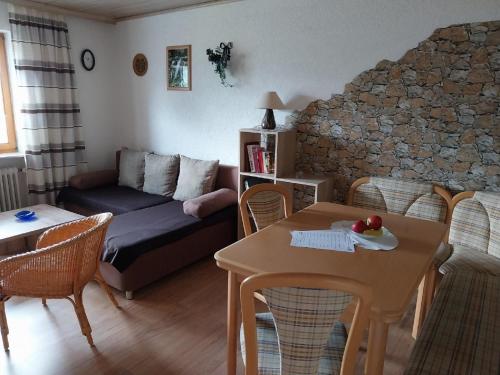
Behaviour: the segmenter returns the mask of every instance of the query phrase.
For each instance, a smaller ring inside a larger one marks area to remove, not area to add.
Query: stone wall
[[[343,202],[352,181],[363,176],[387,176],[424,181],[431,181],[445,186],[454,192],[468,190],[500,190],[500,21],[458,25],[436,30],[432,35],[395,62],[384,60],[378,63],[375,68],[362,73],[346,86],[343,95],[333,95],[330,100],[319,100],[312,103],[303,111],[289,116],[288,123],[298,128],[296,170],[308,173],[332,175],[335,181],[334,200]]]

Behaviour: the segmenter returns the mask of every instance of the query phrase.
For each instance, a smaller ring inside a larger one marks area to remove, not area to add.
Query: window
[[[5,44],[5,38],[4,34],[0,34],[0,83],[1,87],[0,94],[0,103],[3,103],[0,110],[0,152],[11,152],[16,150],[16,143],[14,122],[12,104],[9,80],[9,76]]]

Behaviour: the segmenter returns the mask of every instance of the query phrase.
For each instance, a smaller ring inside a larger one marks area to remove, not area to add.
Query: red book
[[[259,157],[258,156],[259,146],[255,145],[256,146],[252,146],[253,160],[254,160],[255,170],[256,173],[260,173]]]
[[[259,148],[258,151],[258,156],[260,173],[264,173],[264,167],[263,152],[264,152],[262,148]]]
[[[246,152],[245,157],[245,165],[247,165],[250,172],[256,172],[256,170],[253,155],[253,148],[254,146],[259,144],[259,142],[246,142],[245,145]]]

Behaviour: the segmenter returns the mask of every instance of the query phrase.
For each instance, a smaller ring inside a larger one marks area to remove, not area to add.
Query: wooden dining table
[[[294,230],[307,230],[328,229],[334,221],[363,219],[375,213],[369,210],[325,202],[319,202],[243,239],[217,252],[215,258],[218,266],[228,272],[227,345],[227,375],[236,375],[239,298],[239,289],[241,280],[252,275],[265,272],[292,272],[324,274],[350,278],[369,285],[373,288],[373,302],[371,307],[367,354],[365,365],[365,374],[383,374],[384,361],[389,325],[399,321],[405,312],[420,282],[430,269],[433,257],[448,228],[444,224],[392,214],[377,213],[383,220],[383,225],[391,231],[399,240],[399,244],[394,250],[388,251],[367,250],[357,246],[354,253],[294,247],[290,246],[291,236],[290,232]]]

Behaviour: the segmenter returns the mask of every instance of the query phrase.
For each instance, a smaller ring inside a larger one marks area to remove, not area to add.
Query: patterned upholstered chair
[[[348,193],[347,204],[358,207],[379,211],[398,214],[412,217],[440,222],[448,222],[450,218],[452,195],[445,189],[434,184],[402,180],[393,178],[371,177],[363,177],[353,183]],[[442,244],[435,255],[433,269],[428,272],[418,289],[417,304],[413,334],[416,336],[428,310],[431,302],[436,280],[435,276],[438,268],[449,255],[449,248]],[[342,319],[349,320],[349,316],[347,313]]]
[[[500,374],[500,277],[494,276],[489,273],[464,271],[448,273],[443,277],[429,313],[414,346],[404,375],[459,375]]]
[[[454,196],[452,203],[453,209],[448,240],[453,253],[441,266],[439,270],[443,277],[429,312],[411,355],[405,375],[438,374],[500,374],[500,193],[486,192],[465,192]]]
[[[0,261],[0,329],[3,341],[4,349],[8,351],[9,345],[7,336],[9,332],[5,310],[5,302],[14,296],[41,298],[45,304],[45,299],[68,299],[73,305],[83,334],[87,339],[89,344],[93,347],[93,340],[91,334],[91,328],[86,315],[83,303],[83,290],[87,283],[96,277],[96,273],[105,235],[112,218],[112,213],[103,213],[57,226],[45,231],[39,238],[37,244],[37,250],[10,257]],[[108,292],[107,285],[100,284]]]
[[[348,192],[347,205],[355,206],[378,211],[392,213],[441,222],[446,222],[449,215],[449,209],[451,202],[451,195],[448,191],[441,187],[433,184],[402,180],[393,178],[371,177],[364,177],[355,181]]]
[[[256,229],[260,230],[292,214],[292,197],[290,191],[282,185],[267,183],[254,185],[243,193],[240,199],[240,210],[245,236],[250,235],[253,231],[250,219],[249,210]]]
[[[462,272],[469,270],[486,273],[496,276],[500,276],[500,193],[488,192],[466,192],[455,195],[452,202],[453,211],[451,219],[448,242],[452,249],[451,257],[441,265],[440,270],[441,274],[457,271]]]
[[[363,334],[363,328],[367,325],[372,296],[371,288],[351,280],[323,275],[283,273],[253,275],[241,284],[241,300],[242,318],[241,343],[246,375],[264,374],[269,375],[317,375],[336,374],[349,375],[354,373],[356,357]],[[345,328],[338,320],[344,309],[355,297],[357,302],[355,314],[347,339]],[[270,312],[256,314],[253,295],[256,290],[261,290],[266,299]]]

